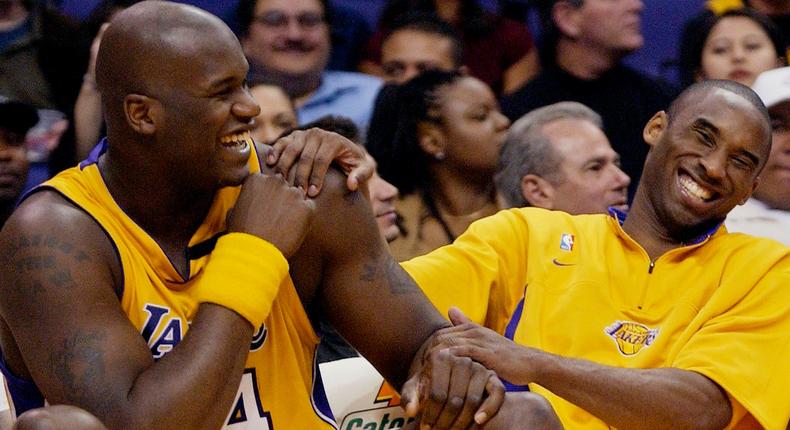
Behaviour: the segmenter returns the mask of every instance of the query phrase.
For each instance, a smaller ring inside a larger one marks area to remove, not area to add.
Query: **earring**
[[[444,160],[446,155],[445,154],[443,151],[438,151],[434,156],[434,158],[438,161],[442,161]]]

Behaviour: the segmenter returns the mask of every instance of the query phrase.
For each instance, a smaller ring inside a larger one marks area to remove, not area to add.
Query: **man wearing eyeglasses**
[[[375,98],[382,82],[377,78],[357,73],[325,70],[329,61],[331,43],[330,39],[331,11],[325,0],[242,0],[239,5],[239,18],[241,30],[241,42],[250,65],[250,81],[254,83],[261,82],[274,83],[284,88],[295,103],[300,124],[308,123],[326,115],[341,115],[351,118],[361,130],[366,130]]]

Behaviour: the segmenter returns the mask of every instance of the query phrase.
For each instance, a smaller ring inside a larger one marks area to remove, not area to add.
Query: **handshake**
[[[453,326],[437,331],[421,349],[422,359],[415,361],[409,374],[412,375],[401,390],[401,404],[410,420],[403,429],[561,429],[562,425],[549,404],[543,397],[527,391],[519,392],[507,392],[500,377],[509,378],[496,372],[508,372],[506,361],[516,359],[513,354],[518,348],[508,352],[502,349],[515,344],[493,331],[478,325],[470,320],[457,308],[451,308],[449,314]],[[508,365],[515,368],[523,364],[515,362]]]

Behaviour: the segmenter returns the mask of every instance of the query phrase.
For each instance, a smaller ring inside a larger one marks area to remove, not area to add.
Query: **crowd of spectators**
[[[528,334],[515,335],[525,307],[554,319],[552,308],[521,291],[503,292],[501,279],[473,291],[483,303],[463,306],[467,297],[439,294],[435,278],[457,281],[458,274],[468,274],[470,284],[484,276],[511,276],[520,257],[487,242],[507,222],[513,244],[522,233],[554,241],[565,254],[550,261],[561,269],[582,264],[573,244],[585,233],[605,237],[587,215],[602,214],[618,226],[621,237],[641,229],[628,228],[627,215],[637,201],[637,217],[670,224],[661,240],[678,238],[677,247],[696,246],[729,231],[775,240],[783,245],[769,250],[784,280],[788,277],[785,253],[790,238],[790,0],[710,0],[689,11],[682,28],[663,28],[677,40],[677,57],[665,60],[676,69],[678,80],[670,81],[628,64],[627,57],[652,43],[653,35],[643,33],[642,14],[651,4],[642,0],[383,0],[374,26],[359,11],[331,0],[238,0],[223,2],[176,0],[215,13],[232,30],[249,67],[243,87],[261,108],[239,116],[255,118],[249,132],[255,143],[267,148],[314,128],[341,135],[363,149],[367,161],[376,167],[365,187],[383,243],[397,262],[401,262],[439,311],[448,312],[451,296],[462,310],[451,310],[453,324],[481,346],[503,347],[489,329],[526,349],[491,358],[469,346],[463,353],[487,367],[535,384],[529,370],[503,364],[504,357],[546,358],[530,350],[541,343]],[[103,39],[115,16],[145,0],[93,0],[80,5],[62,0],[0,0],[0,229],[29,191],[68,168],[94,159],[107,150],[108,111],[97,81],[97,62]],[[338,426],[398,420],[401,426],[408,422],[402,411],[393,412],[399,398],[379,373],[336,333],[325,312],[307,309],[313,323],[325,337],[318,351]],[[741,384],[697,369],[724,396],[733,428],[790,429],[790,395],[756,406],[742,398]],[[717,212],[715,216],[683,231],[685,218],[671,220],[661,200],[668,187],[657,170],[698,151],[677,149],[670,140],[703,142],[699,167],[681,163],[678,183],[685,199],[698,198],[686,212]],[[614,418],[595,401],[581,405],[576,393],[561,394],[540,386],[567,429],[581,422],[633,423],[629,417]],[[607,329],[623,356],[634,355],[660,335],[643,324],[618,321]],[[755,142],[762,138],[751,108],[768,117],[772,144],[765,158],[742,137],[747,125]],[[634,236],[645,249],[651,275],[656,262],[675,251]],[[703,207],[723,194],[744,194],[732,211]],[[602,361],[605,365],[636,368],[675,367],[668,360],[636,365]],[[711,160],[724,146],[738,148],[721,169]],[[11,428],[9,405],[0,403],[0,430]],[[636,352],[624,350],[621,342],[641,336]],[[720,399],[707,398],[716,419],[721,419]],[[545,236],[535,220],[551,225],[559,236]],[[773,316],[783,321],[790,317],[789,302]],[[612,272],[614,263],[604,261],[594,275]],[[507,221],[506,209],[532,208]],[[304,156],[316,158],[319,150],[307,142]],[[550,284],[563,277],[552,272],[539,279]],[[748,101],[740,105],[720,92],[729,92]],[[475,223],[495,215],[502,225]],[[705,392],[705,383],[688,379],[690,386]],[[650,320],[639,306],[632,319]],[[377,404],[383,392],[392,393],[388,404]],[[351,359],[340,372],[330,363]],[[671,264],[694,271],[673,255]],[[721,125],[732,118],[745,129]],[[786,350],[772,352],[780,359],[790,359]],[[460,268],[464,255],[475,268]],[[79,409],[63,409],[89,421]],[[230,90],[210,97],[231,98]],[[595,242],[602,254],[614,251]],[[688,305],[708,309],[708,301]],[[548,294],[566,294],[561,286]],[[593,353],[576,357],[595,360]],[[787,373],[787,364],[773,370]]]

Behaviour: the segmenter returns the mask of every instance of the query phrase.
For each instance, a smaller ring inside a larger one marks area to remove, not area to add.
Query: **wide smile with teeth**
[[[247,146],[252,144],[252,139],[248,131],[244,131],[244,132],[227,135],[220,138],[220,142],[223,146],[243,149]]]
[[[695,181],[690,177],[686,175],[680,175],[679,179],[679,183],[682,189],[689,195],[696,198],[706,202],[710,201],[714,196],[713,192],[703,187]]]

